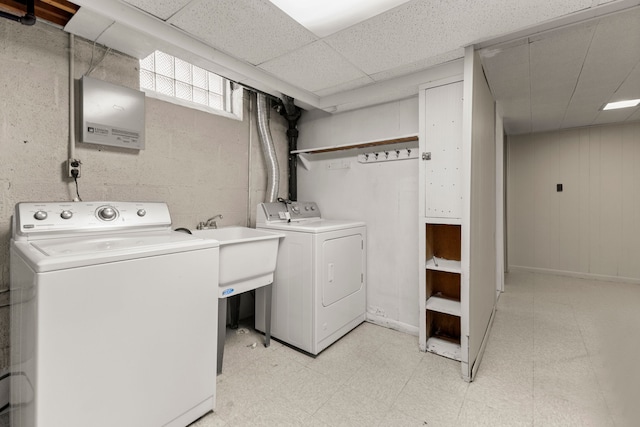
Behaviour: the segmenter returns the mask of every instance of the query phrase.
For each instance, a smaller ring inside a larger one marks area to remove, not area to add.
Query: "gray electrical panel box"
[[[145,139],[145,96],[144,92],[116,85],[92,78],[83,75],[81,82],[81,110],[82,142],[136,149],[144,149]]]

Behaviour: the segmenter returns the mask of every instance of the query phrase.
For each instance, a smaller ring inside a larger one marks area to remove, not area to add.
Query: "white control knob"
[[[309,206],[305,206],[304,209],[305,211],[309,211]]]
[[[73,213],[72,212],[68,210],[65,210],[61,212],[60,216],[61,218],[67,220],[65,219],[70,219],[73,215]]]
[[[115,209],[112,207],[109,206],[99,209],[98,213],[98,217],[103,220],[108,221],[115,219],[117,214]]]
[[[310,211],[315,211],[315,206],[313,205],[311,205],[310,209],[312,210]]]
[[[146,214],[146,210],[142,209],[140,209],[137,211],[137,215],[140,217],[144,217]]]
[[[37,220],[42,221],[40,220],[45,220],[48,216],[46,212],[42,210],[38,210],[34,215],[34,218]]]

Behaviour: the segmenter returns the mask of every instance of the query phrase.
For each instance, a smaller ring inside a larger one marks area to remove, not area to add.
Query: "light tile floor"
[[[637,406],[640,402],[640,369],[635,365],[640,344],[640,285],[605,282],[522,272],[508,274],[505,292],[500,297],[493,327],[476,379],[471,384],[462,381],[458,362],[419,351],[416,337],[367,323],[361,325],[314,359],[273,341],[269,348],[262,347],[263,336],[241,326],[240,333],[228,329],[223,372],[217,379],[217,410],[194,423],[191,427],[230,426],[602,426],[640,425]]]

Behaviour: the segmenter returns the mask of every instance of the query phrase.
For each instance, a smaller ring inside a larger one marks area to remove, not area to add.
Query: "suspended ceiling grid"
[[[504,114],[507,132],[512,134],[629,120],[640,120],[640,110],[599,111],[604,102],[638,93],[640,70],[638,7],[640,0],[538,0],[494,0],[485,2],[413,0],[345,29],[321,38],[307,30],[267,0],[76,0],[75,4],[82,7],[64,29],[140,58],[158,48],[163,48],[229,78],[274,94],[284,93],[294,97],[304,107],[336,112],[415,95],[421,78],[431,67],[462,58],[465,46],[472,44],[482,47],[482,60],[490,87]],[[569,25],[554,32],[549,29],[564,24]],[[526,37],[508,36],[519,32],[527,33]],[[498,44],[490,42],[497,39],[508,41]],[[0,4],[17,2],[10,0],[0,0]],[[65,3],[61,0],[46,0],[55,3]]]

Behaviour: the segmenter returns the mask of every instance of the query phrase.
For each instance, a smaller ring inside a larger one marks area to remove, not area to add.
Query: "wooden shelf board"
[[[461,265],[461,261],[444,259],[442,258],[433,257],[426,261],[426,269],[437,271],[441,271],[461,274],[462,270]]]
[[[345,150],[361,148],[368,148],[383,145],[397,144],[415,141],[418,141],[418,135],[411,135],[383,140],[369,141],[357,143],[338,145],[307,149],[297,150],[291,151],[291,154],[314,154]]]
[[[429,310],[461,317],[461,305],[460,301],[455,300],[438,296],[432,296],[426,300],[426,309]]]
[[[456,343],[449,340],[437,337],[431,337],[427,339],[426,347],[426,351],[434,353],[439,355],[445,357],[459,361],[461,361],[461,347],[459,343]]]

